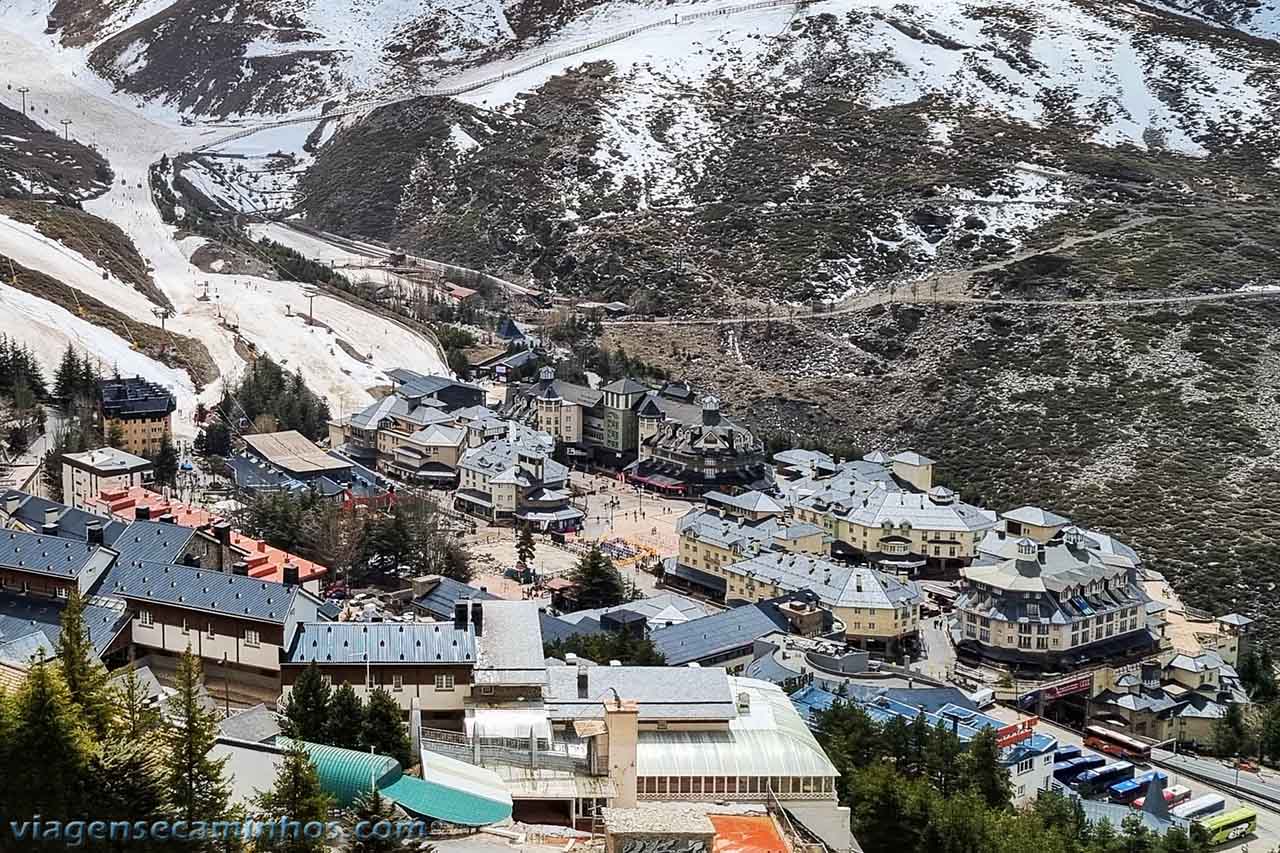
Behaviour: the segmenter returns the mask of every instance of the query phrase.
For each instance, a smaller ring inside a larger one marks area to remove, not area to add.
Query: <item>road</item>
[[[1258,823],[1255,835],[1242,841],[1249,849],[1267,851],[1276,850],[1280,845],[1280,810],[1264,807],[1255,802],[1243,802],[1231,790],[1236,773],[1217,762],[1203,759],[1188,759],[1184,756],[1177,756],[1182,762],[1166,765],[1166,757],[1172,758],[1172,753],[1161,750],[1154,750],[1155,762],[1169,772],[1168,786],[1183,785],[1189,787],[1193,798],[1212,793],[1226,797],[1228,810],[1245,804],[1253,808],[1258,812]],[[1061,744],[1083,745],[1078,733],[1041,719],[1037,729],[1057,737]],[[1275,785],[1257,783],[1256,775],[1241,772],[1240,776],[1241,788],[1252,793],[1254,788],[1270,789],[1268,799],[1279,802],[1280,792]],[[1001,706],[988,711],[991,715],[1008,722],[1024,719],[1029,715]],[[1217,780],[1213,785],[1207,784],[1197,777],[1202,775]],[[1240,849],[1241,845],[1235,844],[1214,849]],[[1246,789],[1246,776],[1251,784]]]
[[[1280,805],[1280,786],[1273,775],[1269,781],[1257,774],[1229,768],[1219,761],[1176,754],[1162,749],[1155,749],[1152,756],[1158,764],[1172,769],[1177,768],[1189,774],[1195,774],[1215,784],[1230,788],[1237,787],[1244,794]]]

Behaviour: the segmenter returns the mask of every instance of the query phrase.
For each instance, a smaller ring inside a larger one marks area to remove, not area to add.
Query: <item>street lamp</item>
[[[24,117],[27,111],[26,100],[26,96],[30,89],[28,86],[22,86],[17,89],[21,96],[22,102],[22,110]]]

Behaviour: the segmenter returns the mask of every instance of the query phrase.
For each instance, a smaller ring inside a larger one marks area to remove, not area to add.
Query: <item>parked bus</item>
[[[1106,764],[1106,760],[1102,756],[1090,755],[1085,755],[1078,758],[1054,763],[1054,778],[1063,785],[1068,784],[1078,775],[1086,770],[1096,769]]]
[[[1145,793],[1151,781],[1158,778],[1162,781],[1167,781],[1167,774],[1161,771],[1150,771],[1134,778],[1113,784],[1108,787],[1108,794],[1111,801],[1120,804],[1128,804]]]
[[[1225,809],[1225,798],[1215,794],[1207,794],[1191,800],[1171,810],[1170,814],[1175,817],[1182,818],[1187,820],[1207,817]]]
[[[1135,769],[1133,764],[1124,761],[1111,763],[1096,769],[1085,771],[1076,776],[1071,785],[1081,796],[1086,798],[1103,793],[1113,784],[1133,778]]]
[[[1056,749],[1054,757],[1054,762],[1062,762],[1071,760],[1081,757],[1083,753],[1081,747],[1073,745],[1064,745]]]
[[[1176,785],[1163,790],[1163,796],[1167,805],[1171,807],[1189,800],[1191,795],[1191,791],[1188,787],[1180,785]],[[1133,801],[1132,805],[1134,808],[1141,809],[1145,803],[1145,795]]]
[[[1151,748],[1149,744],[1126,735],[1101,726],[1091,725],[1085,728],[1084,746],[1115,756],[1142,762],[1149,761]]]
[[[1243,839],[1253,834],[1257,823],[1257,813],[1253,808],[1241,807],[1227,812],[1202,819],[1199,822],[1209,835],[1209,845],[1218,845]]]

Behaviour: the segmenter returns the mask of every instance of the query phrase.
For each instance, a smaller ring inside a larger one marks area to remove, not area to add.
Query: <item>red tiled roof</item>
[[[135,520],[137,507],[144,506],[148,508],[150,517],[153,521],[166,514],[173,514],[178,525],[193,528],[206,528],[222,518],[205,509],[169,499],[142,486],[134,486],[127,489],[103,490],[97,497],[89,498],[87,503],[127,522]],[[283,581],[283,568],[287,562],[298,566],[300,583],[321,577],[327,573],[327,567],[305,559],[233,530],[231,537],[232,549],[242,553],[251,577],[279,582]]]

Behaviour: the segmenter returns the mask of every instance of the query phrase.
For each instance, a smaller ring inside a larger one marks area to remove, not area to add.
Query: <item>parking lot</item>
[[[1169,776],[1168,786],[1183,785],[1190,789],[1192,798],[1211,793],[1223,796],[1227,801],[1226,810],[1244,805],[1252,808],[1258,813],[1257,834],[1232,845],[1224,845],[1214,849],[1232,849],[1247,845],[1250,849],[1270,851],[1280,847],[1280,813],[1271,808],[1265,808],[1254,802],[1243,802],[1229,790],[1212,787],[1169,767],[1161,767]],[[1037,728],[1058,738],[1060,744],[1082,746],[1082,739],[1077,733],[1041,719]],[[1026,719],[1029,715],[1001,706],[985,711],[990,716],[1012,723],[1020,719]]]

